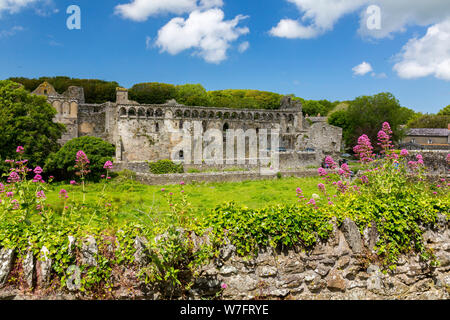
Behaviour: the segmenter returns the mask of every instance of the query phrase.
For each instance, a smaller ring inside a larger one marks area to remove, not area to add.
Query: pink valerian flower
[[[0,193],[4,193],[5,189],[5,187],[0,181]]]
[[[100,177],[103,179],[104,177],[105,179],[105,175],[103,173]]]
[[[222,289],[224,290],[228,288],[228,285],[224,283],[222,283],[221,286]]]
[[[14,195],[14,193],[12,192],[7,192],[6,195],[8,198],[12,198]]]
[[[343,163],[341,167],[338,172],[338,174],[347,178],[350,177],[350,173],[351,173],[350,169],[347,163]]]
[[[320,183],[318,185],[318,189],[325,194],[326,194],[326,188],[324,184]]]
[[[70,185],[76,185],[77,184],[76,181],[72,180],[70,181]]]
[[[185,183],[186,182],[182,181],[181,180],[180,185],[185,185]]]
[[[327,168],[335,169],[337,166],[332,157],[331,156],[327,156],[325,159],[325,164],[329,167]]]
[[[9,176],[7,180],[9,184],[10,183],[16,183],[21,181],[20,177],[17,172],[13,171],[12,171]]]
[[[37,166],[34,170],[33,172],[36,174],[40,175],[43,171],[41,167]]]
[[[37,192],[36,197],[40,199],[46,199],[46,197],[44,191],[41,190]]]
[[[319,169],[318,167],[318,172],[319,176],[327,176],[328,174],[326,170],[324,168],[320,167]]]
[[[331,206],[335,204],[331,201],[330,201],[327,203]]]
[[[313,198],[311,199],[310,200],[307,204],[314,205],[315,207],[316,203],[316,202]]]
[[[423,156],[421,154],[417,154],[416,156],[417,162],[418,164],[422,165],[424,164],[423,160]]]
[[[365,184],[369,183],[369,181],[368,177],[364,175],[364,177],[363,175],[360,179],[363,184]]]
[[[24,152],[24,147],[22,146],[18,146],[16,150],[16,153],[23,154]]]
[[[161,192],[165,192],[165,190],[167,189],[163,188],[162,187]]]
[[[345,193],[347,191],[348,187],[346,183],[347,182],[339,181],[338,180],[337,185],[338,191],[341,193]]]
[[[357,146],[354,147],[353,150],[357,155],[360,159],[361,164],[362,163],[368,163],[373,161],[373,156],[374,156],[372,152],[373,148],[371,144],[370,140],[367,135],[363,135],[358,138],[358,142]]]
[[[73,166],[79,170],[76,174],[83,177],[87,175],[90,171],[88,168],[90,162],[86,154],[81,150],[77,152],[76,157],[76,161],[75,159],[76,164],[77,165]]]
[[[296,190],[297,194],[298,199],[299,197],[299,202],[303,200],[305,198],[303,194],[303,192],[301,188],[297,188]]]
[[[404,157],[409,155],[409,154],[408,150],[404,149],[402,149],[400,153],[400,156]]]
[[[113,163],[111,161],[107,161],[104,165],[104,166],[103,168],[108,170],[112,170],[113,168]]]
[[[393,146],[391,141],[390,140],[391,136],[384,131],[382,130],[380,131],[379,131],[377,136],[379,141],[378,145],[380,145],[383,150],[382,149],[381,153],[386,153],[390,150],[391,150]]]
[[[68,193],[65,189],[61,189],[59,192],[59,194],[60,198],[64,198],[67,199],[68,197]]]
[[[44,181],[41,175],[37,174],[36,174],[33,179],[33,182],[36,183],[40,182],[43,183]]]

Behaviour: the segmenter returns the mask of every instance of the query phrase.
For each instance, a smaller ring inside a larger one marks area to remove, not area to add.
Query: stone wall
[[[221,247],[220,256],[199,269],[199,276],[195,277],[193,287],[183,296],[198,299],[214,296],[221,291],[221,286],[226,283],[226,288],[221,294],[224,299],[347,299],[369,300],[380,299],[450,299],[450,237],[449,222],[446,217],[441,215],[433,227],[424,228],[424,241],[427,247],[433,250],[440,264],[434,267],[428,261],[423,261],[415,254],[400,256],[395,270],[383,270],[374,254],[373,249],[378,237],[376,226],[367,229],[361,234],[354,222],[349,219],[345,220],[339,229],[335,224],[333,236],[327,242],[318,244],[308,251],[300,247],[288,250],[267,248],[261,249],[257,257],[238,257],[232,244]],[[72,283],[68,281],[68,289],[61,291],[54,281],[51,270],[52,261],[45,256],[48,251],[44,246],[39,260],[31,253],[27,253],[23,259],[18,260],[14,249],[0,248],[0,299],[81,299],[85,298]],[[163,289],[144,284],[138,277],[139,270],[149,262],[145,247],[145,239],[137,237],[134,244],[136,263],[132,266],[114,266],[112,278],[114,285],[109,297],[115,299],[160,299],[168,295]],[[73,251],[78,240],[78,255],[80,264],[96,266],[96,255],[99,251],[94,238],[76,239],[69,237],[69,248]],[[209,243],[208,235],[201,237],[190,235],[195,248]],[[18,275],[17,270],[21,270],[24,279],[18,284],[10,284],[10,280]],[[117,242],[105,249],[112,254],[115,246],[121,246]],[[175,299],[180,296],[171,291]]]
[[[426,167],[429,171],[429,173],[433,174],[437,174],[446,175],[450,174],[450,164],[447,160],[448,151],[428,150],[422,150],[418,151],[409,151],[408,161],[417,161],[416,156],[417,154],[421,154]]]

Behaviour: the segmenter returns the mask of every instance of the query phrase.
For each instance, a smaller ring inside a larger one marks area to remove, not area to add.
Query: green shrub
[[[103,167],[106,161],[111,161],[115,153],[115,147],[111,144],[99,138],[87,136],[73,139],[68,142],[57,152],[50,155],[45,165],[45,171],[50,174],[53,174],[56,178],[61,180],[70,179],[74,179],[76,170],[75,165],[76,153],[81,150],[85,153],[90,161],[89,168],[92,171],[87,175],[87,179],[97,181],[106,171]]]
[[[169,160],[158,160],[160,161],[153,162],[149,162],[149,164],[150,172],[154,174],[165,174],[180,173],[184,173],[184,169],[182,164],[175,164],[173,161]]]

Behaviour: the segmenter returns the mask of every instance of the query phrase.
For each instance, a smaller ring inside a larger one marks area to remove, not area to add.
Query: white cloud
[[[373,71],[373,69],[370,63],[364,62],[361,63],[353,68],[352,69],[355,76],[362,76],[367,74],[368,73]]]
[[[311,26],[306,26],[301,25],[298,21],[289,19],[282,19],[277,26],[273,27],[269,32],[273,36],[291,39],[301,38],[303,39],[307,39],[316,37],[319,33],[319,32],[315,27]]]
[[[283,19],[269,32],[275,36],[289,38],[309,38],[318,36],[333,29],[335,24],[344,16],[351,13],[359,12],[360,16],[360,27],[358,31],[362,36],[367,36],[375,38],[382,38],[391,36],[396,32],[403,32],[408,26],[412,25],[427,26],[435,23],[439,23],[450,16],[450,0],[403,0],[285,0],[294,4],[297,8],[301,15],[297,20]],[[368,16],[366,10],[369,5],[378,5],[381,9],[381,29],[377,30],[376,29],[370,30],[367,27],[367,20]]]
[[[0,0],[0,14],[1,16],[2,12],[6,12],[12,14],[19,12],[22,9],[35,2],[40,1],[41,0]]]
[[[115,6],[115,13],[122,16],[122,17],[136,21],[145,21],[151,16],[167,13],[180,14],[189,13],[196,10],[205,10],[213,8],[222,7],[223,5],[223,0],[133,0],[129,3]]]
[[[250,46],[249,42],[248,41],[244,41],[246,42],[241,43],[238,48],[238,50],[241,54],[242,53],[248,50]]]
[[[22,31],[25,29],[21,26],[15,26],[8,30],[0,30],[0,38],[4,38],[13,36],[18,32]]]
[[[401,60],[394,65],[394,69],[401,78],[410,79],[431,76],[445,80],[450,81],[450,18],[445,21],[434,25],[428,28],[426,35],[421,38],[413,38],[404,46],[401,53],[397,57]]]
[[[180,17],[174,18],[159,30],[156,45],[161,48],[161,52],[167,52],[170,54],[175,55],[185,50],[191,49],[195,50],[194,54],[201,56],[206,61],[212,63],[219,63],[227,58],[226,54],[231,42],[235,41],[242,35],[249,33],[249,29],[245,27],[241,28],[237,26],[241,20],[248,17],[239,15],[232,20],[224,20],[224,14],[222,10],[218,9],[211,9],[203,12],[197,11],[192,12],[186,20]]]

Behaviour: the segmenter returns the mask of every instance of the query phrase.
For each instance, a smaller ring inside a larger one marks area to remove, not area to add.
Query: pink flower
[[[364,175],[365,176],[363,176],[360,178],[362,183],[365,184],[369,183],[369,181],[368,177]]]
[[[181,185],[185,185],[185,182],[183,181],[179,184]]]
[[[401,156],[404,157],[409,155],[409,154],[408,150],[404,149],[402,149],[400,153]]]
[[[111,161],[107,161],[104,165],[104,169],[111,170],[113,169],[113,163]]]
[[[318,188],[321,192],[326,193],[326,188],[324,184],[320,183],[318,184]]]
[[[11,172],[7,180],[9,184],[10,183],[15,183],[20,182],[20,176],[16,173],[18,172],[12,171],[14,172]]]
[[[350,177],[350,172],[351,172],[349,167],[347,163],[343,163],[340,169],[339,170],[338,174],[347,178]]]
[[[68,197],[68,193],[65,189],[61,189],[59,193],[60,197],[63,198],[67,199]]]
[[[104,178],[105,178],[105,175],[102,175],[99,177]]]
[[[14,195],[14,193],[12,192],[7,192],[6,195],[8,198],[12,198]]]
[[[323,168],[321,166],[319,169],[318,167],[318,172],[319,176],[323,176],[321,177],[328,175],[327,171]]]
[[[43,182],[43,179],[41,175],[38,174],[37,173],[33,179],[34,184],[35,183],[39,182]]]
[[[316,201],[314,199],[310,199],[310,201],[306,204],[310,204],[315,206],[316,205]]]
[[[76,185],[77,184],[76,181],[72,180],[70,182],[71,185]]]
[[[46,199],[46,197],[44,191],[40,190],[42,191],[38,191],[36,195],[37,198],[42,199]]]
[[[328,156],[325,159],[325,164],[329,167],[327,168],[335,169],[337,167],[335,162],[334,161],[332,157]]]
[[[161,192],[165,192],[165,189],[163,188],[162,187]]]
[[[228,288],[228,285],[224,283],[222,283],[221,286],[221,288],[225,290],[226,289]]]
[[[34,170],[34,173],[37,174],[41,174],[43,171],[41,167],[37,166]]]
[[[24,147],[20,146],[18,146],[16,150],[16,153],[23,154],[24,152]]]
[[[361,164],[362,163],[368,163],[372,161],[373,161],[373,154],[372,152],[373,148],[371,144],[370,140],[367,135],[362,135],[362,136],[358,138],[358,142],[357,146],[354,147],[353,150],[357,155],[360,159]]]

